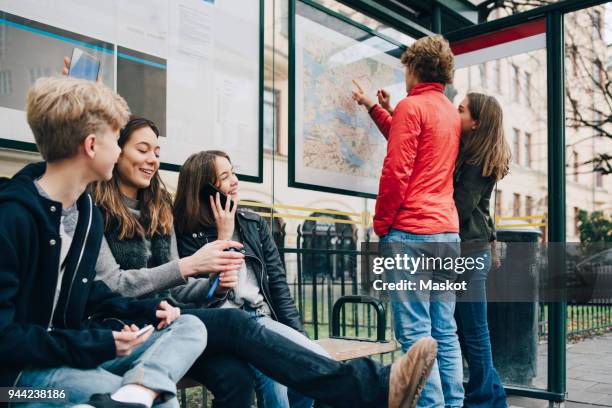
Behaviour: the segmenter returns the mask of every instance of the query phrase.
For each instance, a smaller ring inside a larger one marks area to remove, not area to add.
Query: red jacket
[[[384,161],[377,199],[374,220],[374,230],[378,236],[384,236],[392,228],[415,234],[432,234],[459,231],[458,217],[453,198],[453,173],[458,150],[461,130],[460,119],[457,110],[443,93],[444,89],[443,85],[438,83],[420,83],[413,87],[406,98],[400,101],[391,116],[378,104],[371,111],[371,117],[388,141],[387,154]]]

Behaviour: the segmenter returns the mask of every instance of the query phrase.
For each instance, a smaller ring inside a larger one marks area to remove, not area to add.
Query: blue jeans
[[[167,408],[179,408],[176,396],[176,384],[205,349],[207,341],[207,333],[204,325],[196,316],[182,315],[168,327],[160,331],[156,331],[141,345],[130,354],[107,361],[93,369],[81,369],[66,367],[24,370],[18,380],[17,387],[39,387],[65,389],[69,402],[56,403],[44,402],[46,403],[19,404],[19,407],[64,407],[69,404],[77,404],[86,403],[93,393],[113,393],[122,386],[129,384],[138,384],[160,393],[156,406]]]
[[[463,302],[459,301],[456,308],[455,315],[457,321],[459,338],[468,364],[469,372],[469,379],[467,385],[464,406],[471,408],[507,408],[505,391],[497,372],[493,364],[491,346],[487,318],[486,287],[486,279],[491,266],[491,251],[487,250],[467,254],[471,258],[483,257],[484,261],[484,266],[469,272],[464,278],[468,282],[466,294],[469,298],[478,301]]]
[[[257,398],[259,408],[311,408],[314,401],[310,398],[296,392],[279,383],[268,377],[257,369],[253,368],[255,375],[255,387]],[[320,346],[309,339],[301,333],[288,326],[274,320],[267,316],[258,316],[256,311],[252,309],[246,308],[244,309],[261,325],[303,347],[324,356],[329,357],[329,354]]]
[[[438,343],[438,355],[430,376],[423,390],[417,406],[421,408],[430,407],[462,407],[464,394],[461,351],[457,335],[457,327],[454,319],[455,297],[453,292],[425,291],[418,292],[408,291],[402,292],[403,300],[391,302],[395,336],[405,353],[418,339],[431,335]],[[422,234],[413,234],[393,229],[380,240],[382,253],[386,257],[394,257],[398,254],[414,258],[424,255],[443,258],[459,256],[459,236],[455,233],[445,233],[428,235]],[[394,269],[388,272],[395,283],[403,279],[414,282],[419,286],[419,281],[431,280],[435,282],[455,281],[456,273],[443,270],[424,271],[420,270],[413,274],[403,269]]]

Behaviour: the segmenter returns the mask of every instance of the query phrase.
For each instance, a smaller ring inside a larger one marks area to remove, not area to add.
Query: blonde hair
[[[76,154],[79,146],[88,135],[109,127],[113,130],[117,130],[124,126],[130,115],[129,107],[123,98],[103,84],[69,77],[49,77],[38,79],[28,91],[26,101],[27,119],[40,153],[46,161],[51,162],[69,158]]]
[[[454,56],[447,40],[437,34],[436,36],[424,37],[417,40],[401,55],[401,61],[408,69],[413,70],[420,82],[435,82],[445,84],[450,84],[453,82],[454,68]]]
[[[505,138],[503,126],[503,111],[495,97],[479,93],[468,93],[467,98],[469,111],[472,119],[480,123],[475,130],[462,134],[461,145],[456,164],[458,168],[464,162],[475,165],[482,165],[482,173],[483,177],[493,176],[497,182],[508,174],[511,157],[510,148]]]

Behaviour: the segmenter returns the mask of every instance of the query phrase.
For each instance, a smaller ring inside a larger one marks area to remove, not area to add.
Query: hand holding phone
[[[206,183],[201,190],[201,200],[207,200],[209,207],[214,218],[217,229],[218,240],[231,240],[233,236],[235,225],[235,218],[237,207],[237,203],[210,183]]]
[[[113,331],[112,333],[116,350],[116,355],[119,357],[129,355],[134,349],[147,340],[149,336],[147,335],[153,329],[153,325],[148,325],[139,330],[138,330],[136,325],[133,324],[130,326],[125,325],[121,331]]]
[[[68,71],[68,76],[93,81],[97,80],[100,68],[100,60],[96,57],[78,48],[74,48],[72,54]]]
[[[153,325],[150,324],[145,326],[136,332],[136,337],[138,338],[152,330],[154,328]]]
[[[225,208],[228,198],[228,196],[220,190],[214,185],[208,181],[202,188],[200,192],[200,200],[205,203],[209,203],[211,195],[213,199],[216,199],[216,195],[219,194],[220,198],[220,203],[222,208]],[[235,204],[230,198],[231,204],[232,209]]]

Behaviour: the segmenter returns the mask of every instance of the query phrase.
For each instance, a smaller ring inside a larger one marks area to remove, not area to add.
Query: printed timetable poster
[[[59,0],[0,0],[0,121],[4,124],[0,129],[0,146],[31,149],[34,139],[26,121],[25,98],[28,89],[39,77],[60,75],[64,57],[69,55],[77,48],[101,60],[99,78],[126,99],[133,114],[154,120],[160,130],[161,159],[164,168],[177,169],[192,153],[210,149],[225,150],[232,158],[242,179],[261,182],[262,147],[260,143],[261,114],[260,110],[261,88],[260,0],[133,0],[129,1]]]

